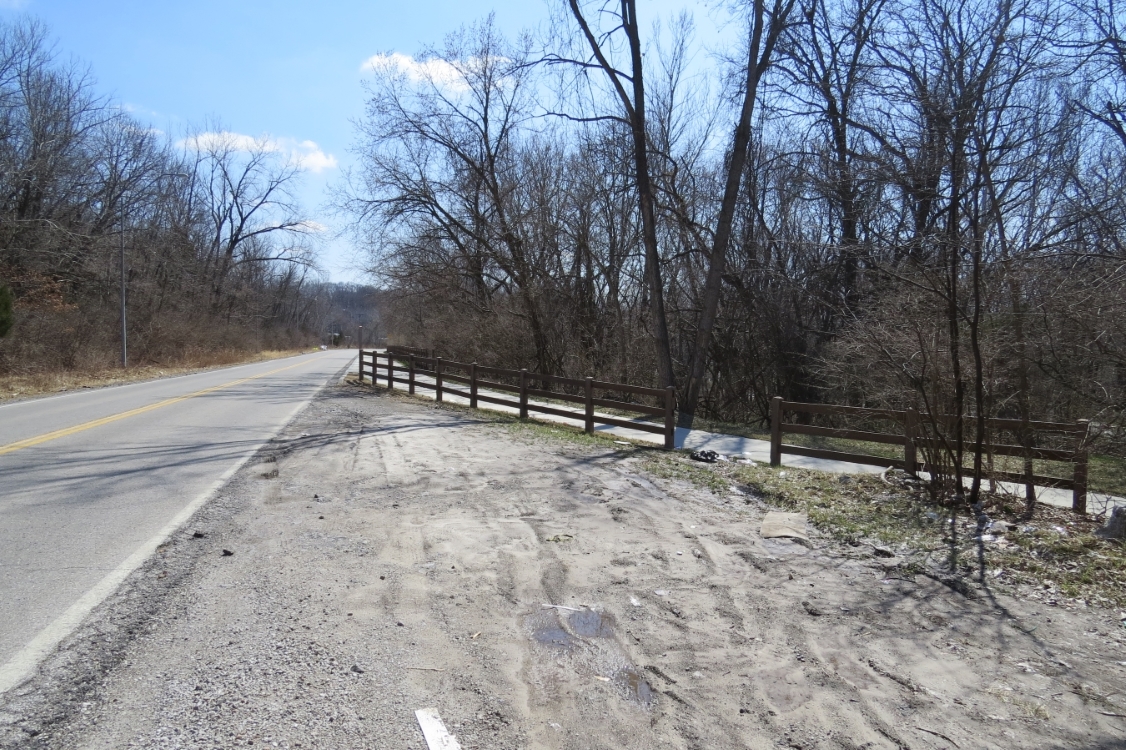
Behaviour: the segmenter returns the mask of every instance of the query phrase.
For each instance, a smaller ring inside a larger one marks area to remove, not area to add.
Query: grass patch
[[[522,419],[513,413],[491,409],[489,404],[483,404],[475,410],[468,405],[444,401],[439,404],[429,396],[434,391],[426,390],[412,397],[405,387],[396,383],[396,388],[391,392],[406,398],[418,399],[441,408],[488,418],[503,424],[506,429],[524,439],[562,440],[577,445],[604,449],[648,451],[656,450],[652,444],[636,442],[620,436],[598,431],[588,435],[582,427],[560,423],[541,421],[533,417]],[[350,374],[344,382],[354,385],[361,385],[356,374]],[[385,380],[375,386],[386,393]],[[372,387],[370,379],[364,379],[363,386]]]
[[[1092,455],[1089,460],[1088,471],[1088,480],[1089,490],[1111,494],[1122,497],[1126,497],[1126,458],[1098,455]]]
[[[865,454],[882,458],[903,459],[903,447],[884,444],[820,436],[787,434],[783,438],[784,443],[805,447]],[[1088,476],[1088,487],[1090,491],[1126,497],[1126,458],[1106,455],[1093,455],[1089,457]],[[769,442],[771,438],[769,429],[765,428],[721,422],[697,417],[694,421],[694,429],[723,434],[736,435]],[[1071,478],[1073,469],[1070,463],[1034,460],[1034,470],[1035,474]],[[994,456],[994,467],[997,471],[1023,472],[1023,461],[1020,457]],[[966,468],[972,468],[972,455],[967,457]]]
[[[272,350],[250,353],[233,351],[213,352],[170,365],[149,365],[131,366],[125,370],[118,368],[82,371],[49,371],[0,375],[0,402],[16,400],[57,393],[151,380],[167,377],[182,375],[230,366],[283,358],[318,351],[315,347],[289,350]]]
[[[641,467],[645,471],[651,475],[662,479],[686,481],[696,486],[708,489],[717,494],[729,490],[731,483],[724,473],[712,469],[712,465],[692,461],[683,454],[662,452],[647,456]]]
[[[948,572],[952,553],[959,575],[979,575],[979,551],[983,553],[988,585],[1006,588],[1027,587],[1026,596],[1043,601],[1084,600],[1091,606],[1126,609],[1126,546],[1094,535],[1101,522],[1092,518],[1079,518],[1069,510],[1040,504],[1032,521],[1020,520],[1021,504],[1000,496],[987,497],[986,511],[992,519],[1006,521],[1016,526],[1016,530],[979,543],[976,537],[976,519],[965,509],[931,504],[925,486],[907,479],[901,472],[892,472],[886,480],[874,475],[842,475],[790,468],[776,469],[764,465],[727,462],[708,464],[690,461],[686,455],[653,452],[640,466],[654,477],[687,481],[718,493],[736,487],[748,495],[748,502],[760,501],[774,508],[807,514],[812,524],[831,538],[848,546],[877,545],[890,549],[910,567]]]

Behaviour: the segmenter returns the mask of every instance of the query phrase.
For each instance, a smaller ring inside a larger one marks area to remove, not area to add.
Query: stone
[[[1096,531],[1097,536],[1107,539],[1116,539],[1121,540],[1126,539],[1126,506],[1117,506],[1113,510],[1104,527]]]

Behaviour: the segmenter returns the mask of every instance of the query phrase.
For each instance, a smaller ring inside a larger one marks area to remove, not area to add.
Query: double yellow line
[[[88,430],[184,401],[190,399],[284,371],[306,364],[308,359],[298,363],[184,395],[168,399],[146,406],[123,412],[74,426],[47,433],[34,437],[0,446],[0,456]]]

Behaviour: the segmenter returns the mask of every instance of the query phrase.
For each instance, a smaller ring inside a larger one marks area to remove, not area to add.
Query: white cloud
[[[335,169],[338,165],[336,157],[321,150],[315,142],[308,140],[299,142],[289,153],[305,170],[318,173],[328,169]]]
[[[228,131],[213,131],[194,135],[181,141],[180,147],[192,150],[206,150],[213,149],[245,152],[260,151],[282,154],[304,170],[318,173],[339,166],[336,157],[323,151],[314,141],[308,140],[299,141],[292,138],[256,137]]]
[[[325,225],[315,221],[307,220],[300,222],[299,226],[301,230],[310,233],[320,234],[328,231],[328,227]]]
[[[468,86],[462,73],[452,63],[436,58],[425,60],[417,60],[411,56],[396,52],[389,54],[376,54],[365,60],[361,67],[361,72],[368,73],[374,72],[395,71],[402,73],[413,83],[430,82],[440,87],[463,92]]]

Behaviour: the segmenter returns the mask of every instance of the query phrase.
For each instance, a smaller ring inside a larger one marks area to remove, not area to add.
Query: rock
[[[818,617],[823,615],[822,611],[808,601],[802,601],[801,603],[806,612],[812,616]]]
[[[358,666],[358,665],[353,664],[350,669],[351,672],[359,674],[364,674],[365,670]]]
[[[1126,539],[1126,507],[1119,506],[1114,508],[1105,526],[1097,531],[1096,534],[1101,537],[1107,539]]]
[[[854,483],[854,478],[846,474],[841,474],[838,479],[838,482],[843,485],[849,485]]]
[[[230,550],[226,549],[222,549],[222,556],[226,557],[229,556],[233,556],[234,552]]]
[[[200,539],[205,537],[204,533],[199,531],[195,531],[192,535],[192,537],[196,539]]]
[[[760,528],[760,535],[764,538],[794,538],[807,541],[809,537],[805,529],[808,520],[806,514],[798,513],[788,513],[773,511],[766,514]]]
[[[896,556],[896,553],[892,550],[884,547],[873,545],[873,552],[875,556],[883,558],[892,558]]]
[[[995,534],[1003,534],[1015,531],[1016,527],[1012,524],[999,520],[993,522],[988,529]]]

